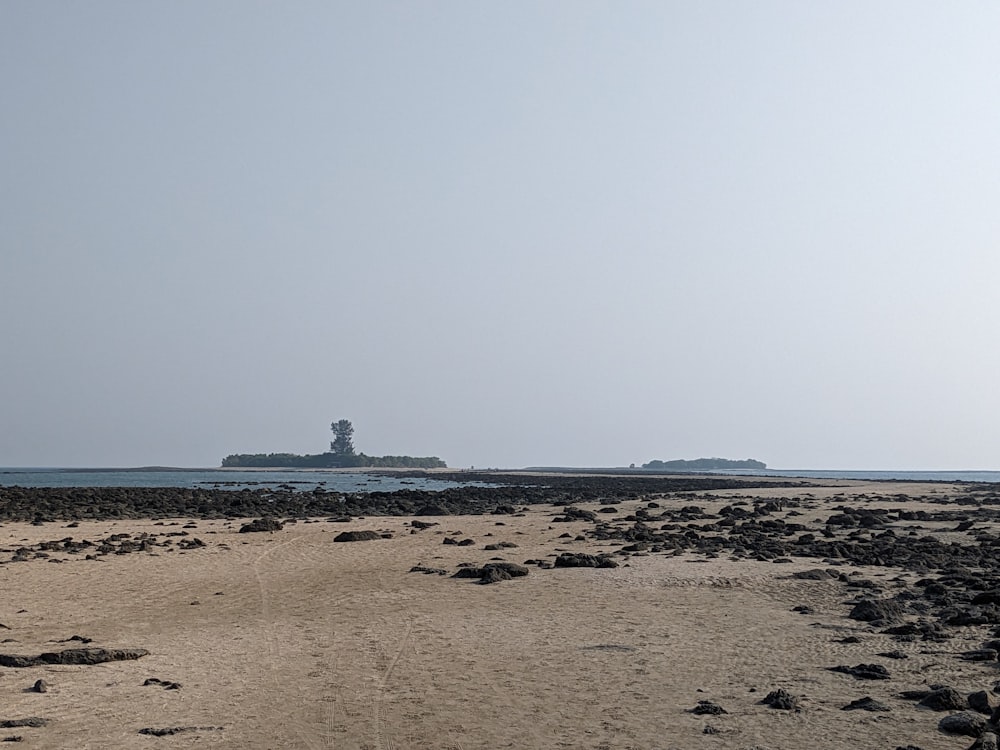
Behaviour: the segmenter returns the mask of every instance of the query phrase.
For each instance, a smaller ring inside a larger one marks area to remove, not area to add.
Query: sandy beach
[[[940,731],[943,715],[899,694],[947,684],[964,695],[993,688],[998,663],[961,656],[983,647],[993,624],[955,625],[941,641],[886,634],[886,624],[847,617],[859,599],[899,599],[929,572],[793,555],[778,562],[696,550],[620,552],[626,541],[594,538],[594,519],[562,520],[565,508],[531,504],[508,514],[296,520],[273,532],[239,533],[243,520],[120,520],[0,525],[0,653],[26,656],[77,648],[146,649],[141,658],[101,663],[0,667],[1,721],[43,718],[43,725],[0,728],[0,739],[17,737],[29,748],[419,748],[742,749],[967,748],[975,738]],[[695,506],[706,516],[687,525],[703,528],[725,508],[771,506],[770,516],[821,530],[842,506],[926,512],[919,524],[890,515],[888,525],[899,538],[929,535],[947,544],[976,543],[950,519],[934,519],[963,487],[849,482],[804,488],[778,487],[633,498],[599,515],[626,528],[644,520],[618,520]],[[44,542],[108,538],[154,541],[132,555],[38,548]],[[467,563],[480,567],[498,559],[525,565],[528,574],[489,585],[451,576]],[[548,567],[561,553],[609,554],[616,567]],[[885,666],[890,679],[858,679],[830,668],[875,663]],[[981,533],[995,533],[993,513],[971,504],[960,506]],[[796,707],[782,711],[760,702],[778,688],[794,696]],[[376,539],[345,543],[332,541],[343,531],[376,531]],[[843,710],[852,700],[872,697],[884,710]],[[823,579],[797,578],[795,572],[833,570]],[[898,622],[922,620],[916,604]],[[594,512],[602,507],[592,501],[575,507]],[[45,693],[31,689],[38,679],[48,684]],[[444,572],[413,572],[415,566]]]

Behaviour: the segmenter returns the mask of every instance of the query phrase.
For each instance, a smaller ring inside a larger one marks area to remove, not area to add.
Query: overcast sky
[[[334,419],[353,420],[356,448],[370,454],[439,455],[452,466],[615,465],[700,456],[754,457],[776,468],[1000,469],[1000,5],[995,2],[629,2],[254,2],[239,0],[53,2],[14,0],[0,4],[0,466],[215,466],[230,452],[322,452]]]

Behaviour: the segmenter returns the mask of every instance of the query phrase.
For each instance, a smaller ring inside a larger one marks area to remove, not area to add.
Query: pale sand
[[[889,748],[911,743],[927,750],[955,750],[972,742],[937,732],[938,715],[896,698],[898,692],[936,682],[989,687],[984,667],[939,654],[921,654],[928,644],[895,642],[846,617],[848,596],[839,582],[787,579],[789,572],[824,566],[816,559],[782,565],[682,556],[636,556],[617,569],[536,569],[524,578],[492,585],[408,572],[415,563],[454,571],[459,562],[483,563],[499,553],[482,550],[485,542],[505,540],[519,545],[502,556],[517,563],[563,550],[592,552],[613,547],[556,538],[589,527],[587,523],[550,523],[557,510],[539,505],[522,517],[464,516],[425,519],[441,525],[412,534],[406,518],[368,518],[347,524],[299,522],[275,533],[236,534],[238,524],[200,521],[193,533],[209,545],[202,550],[104,557],[100,562],[71,557],[63,564],[34,561],[0,565],[0,637],[17,639],[0,647],[2,653],[31,654],[74,646],[51,642],[77,634],[95,639],[93,646],[149,649],[145,659],[91,666],[0,669],[0,719],[48,717],[48,727],[0,730],[0,738],[20,734],[25,748],[425,748],[767,748],[771,750]],[[180,527],[123,522],[0,526],[0,548],[64,537],[95,539],[110,532],[173,531]],[[869,683],[827,671],[830,666],[871,661],[889,665],[893,680]],[[756,703],[779,686],[802,698],[801,713],[774,710]],[[394,539],[333,544],[333,536],[347,529],[391,530]],[[865,694],[892,705],[890,714],[839,710]],[[810,491],[816,496],[900,491],[900,485],[855,486]],[[219,727],[159,738],[138,735],[140,727]],[[701,700],[714,700],[730,712],[721,716],[698,716],[688,712]],[[477,541],[473,548],[442,545],[443,533],[458,530]],[[897,648],[911,654],[905,662],[873,658],[874,653]],[[150,677],[181,682],[180,691],[142,685]],[[52,685],[45,695],[25,691],[40,677]],[[753,495],[806,495],[805,491],[774,488]],[[859,645],[834,642],[852,632],[865,636]],[[897,572],[875,568],[865,572],[886,581]],[[799,603],[813,606],[814,615],[790,611]],[[831,503],[818,496],[818,510],[828,514]],[[979,645],[970,629],[967,649]]]

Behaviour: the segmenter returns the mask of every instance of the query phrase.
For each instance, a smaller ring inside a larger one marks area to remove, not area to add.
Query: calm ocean
[[[85,486],[90,487],[216,487],[232,489],[288,485],[297,490],[310,491],[318,487],[331,491],[348,492],[389,492],[401,489],[437,490],[477,483],[460,483],[431,479],[396,477],[388,475],[326,471],[237,470],[233,469],[160,469],[0,468],[0,486],[49,487]],[[763,471],[745,470],[718,471],[710,473],[737,476],[765,476],[833,479],[927,481],[1000,483],[1000,471],[877,471],[768,469]]]
[[[96,469],[30,468],[0,468],[0,486],[45,487],[169,487],[236,489],[288,485],[296,490],[310,491],[318,487],[337,492],[390,492],[402,489],[440,490],[470,484],[438,480],[328,471],[291,471],[211,469]]]

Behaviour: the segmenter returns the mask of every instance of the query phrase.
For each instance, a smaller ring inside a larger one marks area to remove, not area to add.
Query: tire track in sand
[[[378,676],[371,702],[370,711],[375,733],[376,749],[381,750],[396,750],[396,743],[388,728],[388,720],[386,702],[386,692],[398,663],[409,644],[414,622],[412,617],[407,620],[405,629],[388,663]],[[382,645],[385,641],[371,629],[368,631],[369,648],[376,664],[386,661],[386,653]]]
[[[299,565],[310,557],[309,552],[300,545],[305,537],[295,536],[271,546],[254,559],[252,566],[258,589],[259,607],[263,639],[266,644],[264,658],[267,676],[261,683],[269,682],[277,697],[287,692],[277,667],[281,660],[281,651],[278,637],[274,631],[274,615],[272,609],[272,599],[265,581],[265,564],[294,549],[293,560],[282,560],[286,564]],[[313,728],[301,720],[291,722],[290,726],[304,746],[310,750],[334,747],[334,727],[337,696],[323,694],[319,700],[330,704],[329,713],[320,729]],[[271,708],[267,713],[279,724],[290,720],[287,714]],[[270,700],[265,696],[264,705],[281,705],[281,701]]]

